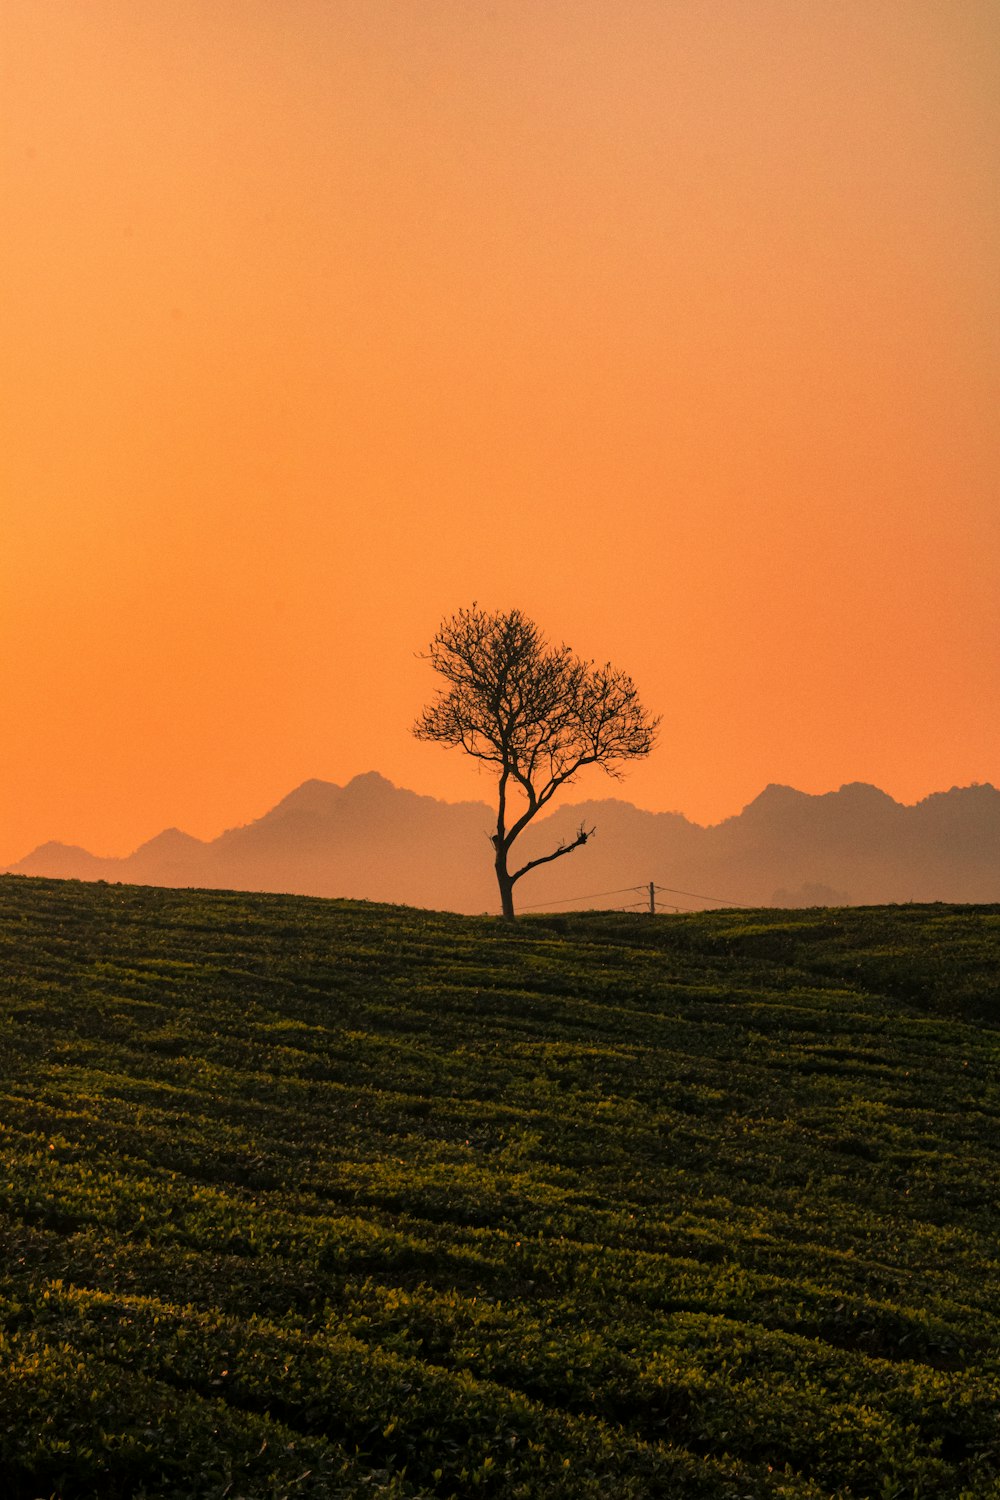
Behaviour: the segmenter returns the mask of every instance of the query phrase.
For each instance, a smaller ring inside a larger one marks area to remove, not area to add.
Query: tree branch
[[[587,843],[589,839],[595,835],[596,828],[587,829],[581,824],[575,839],[568,843],[560,845],[556,850],[548,855],[536,858],[528,862],[510,877],[512,884],[519,880],[524,874],[539,866],[556,860],[572,852],[577,848]]]

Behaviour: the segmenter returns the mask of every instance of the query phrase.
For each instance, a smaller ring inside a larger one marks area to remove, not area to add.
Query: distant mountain
[[[771,784],[738,815],[705,829],[676,813],[649,813],[615,798],[565,805],[529,829],[520,843],[527,859],[574,835],[581,822],[597,828],[597,837],[576,853],[534,872],[516,889],[520,907],[616,906],[643,899],[639,887],[658,884],[660,905],[841,905],[915,901],[992,902],[1000,900],[1000,791],[988,784],[952,789],[906,807],[871,785],[855,783],[818,797]],[[9,873],[157,885],[263,890],[387,901],[467,912],[494,911],[497,903],[489,840],[494,815],[486,802],[447,803],[400,788],[373,771],[344,785],[308,780],[260,818],[205,842],[169,828],[124,858],[100,858],[78,848],[47,842],[11,868]]]

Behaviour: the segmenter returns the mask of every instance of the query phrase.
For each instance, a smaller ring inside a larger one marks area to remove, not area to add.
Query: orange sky
[[[491,784],[457,753],[413,742],[408,727],[435,684],[415,654],[458,605],[519,606],[579,651],[625,667],[663,720],[660,749],[612,792],[709,823],[738,810],[772,780],[814,792],[869,779],[905,802],[971,779],[1000,781],[998,401],[1000,394],[1000,9],[994,0],[493,0],[1,0],[2,200],[0,666],[0,863],[52,836],[119,854],[171,823],[204,837],[257,815],[310,775],[341,782],[368,768],[437,797],[488,797]]]

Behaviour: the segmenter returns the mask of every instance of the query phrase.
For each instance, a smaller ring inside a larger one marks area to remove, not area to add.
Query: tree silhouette
[[[491,837],[503,918],[514,919],[513,887],[530,870],[563,857],[587,842],[597,830],[580,826],[575,838],[511,871],[511,846],[531,821],[585,766],[596,765],[618,778],[621,762],[650,754],[659,720],[646,714],[631,678],[610,666],[581,661],[567,646],[550,647],[538,627],[518,609],[490,614],[473,606],[444,619],[425,656],[447,684],[421,715],[412,729],[418,739],[459,747],[472,757],[498,768],[498,805],[496,831]]]

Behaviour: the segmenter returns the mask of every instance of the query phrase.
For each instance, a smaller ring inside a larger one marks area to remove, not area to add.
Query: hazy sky
[[[435,683],[417,654],[443,615],[466,603],[526,609],[556,638],[629,670],[663,723],[660,749],[613,792],[708,823],[737,811],[771,780],[814,792],[869,779],[906,802],[968,780],[1000,780],[1000,423],[1000,7],[995,0],[124,0],[0,0],[3,231],[0,612],[0,862],[52,836],[118,854],[171,823],[205,837],[257,815],[310,775],[341,782],[368,768],[437,797],[487,797],[490,786],[459,753],[413,742],[408,729]]]

